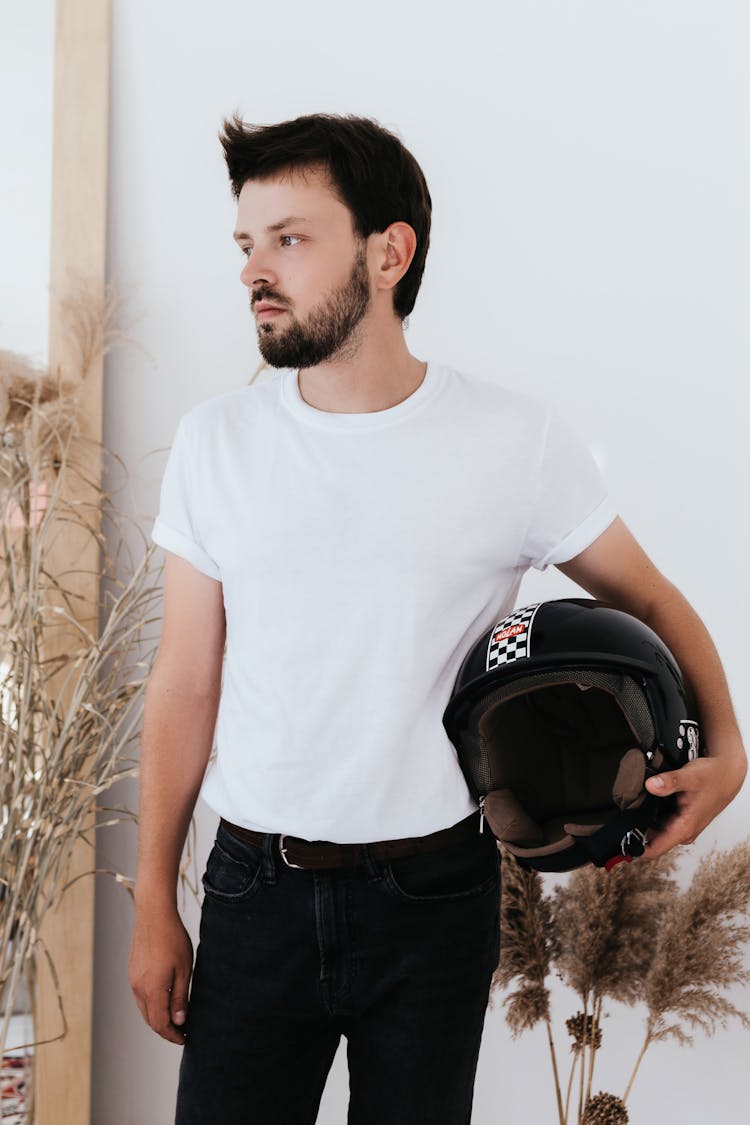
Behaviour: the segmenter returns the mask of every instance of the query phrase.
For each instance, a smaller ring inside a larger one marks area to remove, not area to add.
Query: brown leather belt
[[[365,846],[369,849],[370,855],[376,860],[388,860],[409,855],[431,852],[477,835],[479,831],[479,810],[461,821],[449,827],[424,836],[374,842],[367,845],[360,843],[339,843],[323,841],[309,841],[283,834],[277,835],[280,854],[287,866],[301,869],[332,868],[357,865],[365,862]],[[260,847],[264,846],[265,834],[230,823],[222,817],[220,823],[229,833],[244,841]]]

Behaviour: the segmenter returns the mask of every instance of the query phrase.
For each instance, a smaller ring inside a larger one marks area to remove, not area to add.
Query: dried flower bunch
[[[588,1102],[583,1121],[583,1125],[627,1125],[629,1118],[627,1110],[623,1102],[616,1096],[605,1093],[598,1093]]]
[[[118,512],[112,497],[98,484],[103,447],[86,438],[81,422],[81,388],[94,359],[109,347],[113,336],[107,326],[115,305],[111,298],[92,303],[83,292],[66,309],[80,356],[79,379],[66,382],[31,366],[21,355],[0,352],[0,531],[3,549],[0,570],[0,621],[3,639],[0,672],[0,1053],[5,1044],[16,997],[23,983],[33,996],[34,967],[45,951],[39,933],[44,918],[63,893],[66,864],[79,837],[93,846],[90,830],[97,797],[119,779],[137,770],[127,752],[137,735],[141,701],[156,644],[148,630],[159,620],[159,573],[139,525]],[[84,592],[93,572],[100,595],[94,610]],[[134,566],[128,540],[139,536],[139,560]],[[133,815],[114,808],[108,824]]]
[[[688,888],[681,892],[673,876],[677,860],[674,850],[658,860],[621,864],[608,874],[592,865],[578,869],[547,896],[539,872],[523,868],[509,852],[502,848],[503,896],[501,916],[501,958],[493,978],[493,991],[505,990],[506,1019],[514,1037],[542,1021],[546,1027],[560,1125],[619,1125],[628,1121],[627,1100],[647,1048],[655,1042],[670,1039],[690,1045],[695,1028],[710,1035],[733,1019],[750,1029],[750,1019],[723,994],[727,988],[750,981],[742,956],[750,935],[750,843],[748,839],[727,852],[713,851],[700,861]],[[602,1043],[602,1021],[605,1001],[644,1006],[646,1014],[644,1039],[622,1097],[603,1092],[591,1094],[595,1062]],[[566,1091],[563,1096],[550,1012],[549,973],[555,972],[578,997],[579,1010],[566,1021],[572,1056]]]

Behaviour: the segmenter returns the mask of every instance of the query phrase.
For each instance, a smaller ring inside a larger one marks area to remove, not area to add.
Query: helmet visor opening
[[[570,834],[583,835],[596,831],[618,809],[633,807],[642,799],[645,763],[642,750],[650,747],[654,730],[647,703],[640,688],[629,676],[578,669],[523,677],[485,695],[472,708],[461,740],[466,759],[479,791],[489,795],[484,810],[496,836],[512,847],[548,850],[563,847]]]

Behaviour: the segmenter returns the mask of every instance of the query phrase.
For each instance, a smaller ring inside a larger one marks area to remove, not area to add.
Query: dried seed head
[[[588,1101],[583,1120],[583,1125],[627,1125],[629,1117],[626,1107],[619,1097],[600,1091],[596,1096]]]
[[[584,1016],[580,1011],[566,1021],[566,1028],[573,1039],[572,1050],[579,1050],[586,1046],[593,1046],[596,1051],[601,1047],[602,1035],[600,1024],[596,1023],[593,1015]]]

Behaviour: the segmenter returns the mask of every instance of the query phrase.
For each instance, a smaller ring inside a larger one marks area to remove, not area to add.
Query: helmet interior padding
[[[641,691],[627,676],[596,673],[594,678],[579,670],[563,679],[538,676],[516,681],[489,699],[485,696],[473,710],[477,723],[467,723],[476,750],[490,776],[483,810],[496,837],[519,854],[544,855],[569,847],[572,837],[593,834],[611,818],[613,811],[634,808],[643,801],[646,760],[640,738],[653,733],[642,722],[643,708],[637,703],[634,723],[622,704]]]

